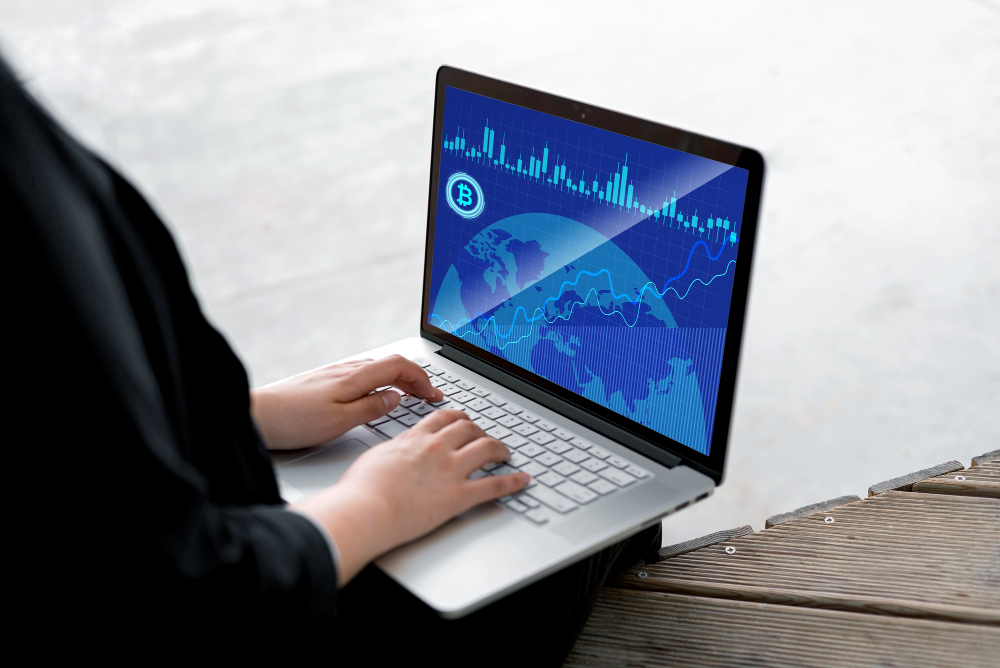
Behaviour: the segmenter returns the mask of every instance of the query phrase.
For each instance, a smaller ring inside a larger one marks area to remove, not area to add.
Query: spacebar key
[[[405,432],[408,428],[394,421],[390,421],[376,426],[375,429],[390,438],[394,438]]]
[[[549,488],[542,485],[537,485],[526,490],[525,493],[555,510],[561,513],[566,513],[571,511],[578,507],[577,504]]]

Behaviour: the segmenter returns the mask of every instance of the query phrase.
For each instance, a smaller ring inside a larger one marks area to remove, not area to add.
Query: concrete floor
[[[132,176],[169,222],[181,243],[204,306],[261,384],[416,332],[426,210],[433,80],[437,65],[448,63],[757,147],[768,159],[763,219],[726,484],[710,499],[665,523],[667,544],[748,522],[760,530],[767,515],[846,493],[864,495],[869,483],[1000,447],[1000,5],[998,0],[882,3],[608,2],[334,3],[303,1],[1,0],[0,46],[41,99],[80,136]]]

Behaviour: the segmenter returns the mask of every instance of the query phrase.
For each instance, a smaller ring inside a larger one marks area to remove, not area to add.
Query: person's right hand
[[[293,509],[313,517],[327,528],[340,554],[340,585],[344,584],[374,558],[394,547],[419,537],[475,505],[517,492],[529,482],[530,476],[522,472],[469,480],[469,475],[485,463],[507,461],[509,452],[504,444],[488,436],[462,412],[448,410],[431,413],[399,437],[370,449],[356,460],[337,484],[295,505]]]

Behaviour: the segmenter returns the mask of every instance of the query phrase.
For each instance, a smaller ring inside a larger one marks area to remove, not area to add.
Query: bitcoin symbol
[[[452,211],[463,218],[468,219],[476,218],[484,211],[485,201],[481,187],[474,178],[465,173],[457,172],[450,175],[444,190],[445,200]]]

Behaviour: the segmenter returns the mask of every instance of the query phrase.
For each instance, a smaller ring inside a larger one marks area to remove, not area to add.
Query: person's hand
[[[373,391],[380,387],[393,386],[407,393],[433,401],[440,401],[444,395],[431,385],[426,372],[413,362],[399,355],[394,355],[374,361],[369,359],[327,365],[251,391],[251,411],[268,449],[290,449],[311,446],[336,438],[354,427],[386,414],[399,404],[400,394],[392,390]]]
[[[502,443],[489,437],[462,412],[449,410],[431,413],[399,437],[370,449],[356,460],[337,484],[293,506],[294,510],[311,516],[327,528],[340,554],[340,585],[344,584],[371,560],[394,547],[419,537],[475,505],[517,492],[529,482],[530,476],[522,472],[469,480],[470,474],[485,463],[507,461],[510,453]]]

